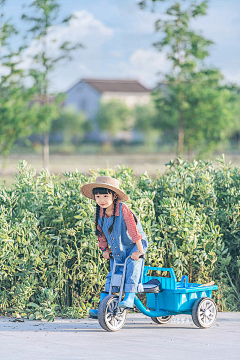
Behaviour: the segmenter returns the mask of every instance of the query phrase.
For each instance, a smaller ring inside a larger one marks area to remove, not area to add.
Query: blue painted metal
[[[187,288],[188,286],[188,276],[187,275],[183,275],[181,280],[180,283],[180,287],[184,287]],[[185,279],[185,283],[184,281]]]
[[[155,317],[166,316],[168,315],[167,311],[163,310],[158,311],[154,311],[146,308],[142,303],[139,298],[135,295],[134,302],[135,305],[138,309],[141,312],[145,315],[151,317]]]
[[[165,316],[176,315],[180,313],[178,312],[164,310],[161,310],[157,311],[146,308],[138,297],[135,294],[134,303],[135,305],[138,309],[141,312],[145,315],[151,317],[158,317]],[[183,311],[185,312],[181,312],[181,314],[191,314],[191,311]]]

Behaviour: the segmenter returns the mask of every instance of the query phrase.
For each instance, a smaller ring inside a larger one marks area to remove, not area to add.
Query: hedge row
[[[221,157],[216,167],[210,162],[197,161],[189,162],[178,159],[167,164],[165,173],[152,178],[146,173],[137,178],[131,169],[123,166],[111,169],[92,171],[90,177],[78,172],[63,174],[63,179],[44,171],[37,175],[24,160],[17,167],[19,174],[15,174],[13,188],[9,189],[3,183],[0,188],[0,308],[2,314],[10,313],[27,316],[31,319],[38,318],[52,319],[58,314],[77,317],[85,316],[88,309],[98,304],[99,296],[109,264],[101,257],[94,232],[94,218],[95,206],[92,201],[82,196],[80,189],[83,184],[94,180],[99,175],[109,175],[118,178],[121,183],[121,187],[130,197],[128,204],[140,219],[150,242],[147,264],[174,268],[178,279],[184,274],[188,275],[191,282],[207,282],[213,279],[220,287],[215,297],[220,310],[240,310],[240,169],[227,165]]]

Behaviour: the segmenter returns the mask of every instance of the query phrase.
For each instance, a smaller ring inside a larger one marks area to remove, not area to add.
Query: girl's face
[[[95,194],[95,199],[98,205],[101,207],[106,209],[113,204],[113,195],[110,193],[106,194]]]

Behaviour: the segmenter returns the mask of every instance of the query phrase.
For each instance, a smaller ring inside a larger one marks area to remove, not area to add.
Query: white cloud
[[[74,9],[84,7],[89,10],[74,11],[75,18],[71,20],[69,26],[55,26],[51,28],[47,41],[48,55],[58,56],[58,47],[65,41],[70,41],[72,45],[80,42],[86,47],[75,52],[72,61],[59,63],[58,67],[51,76],[52,87],[50,91],[65,91],[83,77],[116,78],[133,78],[138,79],[144,84],[149,87],[155,86],[157,82],[161,80],[161,76],[156,73],[161,72],[165,73],[169,71],[170,63],[166,58],[165,53],[159,53],[151,44],[161,37],[161,33],[154,33],[154,23],[157,18],[163,18],[164,9],[168,4],[156,2],[156,12],[147,11],[140,11],[137,6],[138,0],[131,1],[124,0],[122,5],[115,1],[101,0],[94,2],[84,0],[82,5],[76,6],[75,1],[71,0],[67,2],[63,1],[66,14]],[[211,39],[217,43],[210,50],[211,56],[206,59],[206,64],[218,67],[224,74],[227,80],[236,82],[239,75],[239,56],[238,34],[240,30],[238,19],[238,9],[240,9],[240,3],[233,0],[225,1],[212,0],[209,4],[208,15],[192,23],[193,28],[203,32],[204,36]],[[25,52],[23,65],[25,69],[31,67],[31,56],[40,51],[40,44],[33,41]]]
[[[232,71],[229,69],[224,69],[221,71],[224,76],[224,82],[229,83],[240,84],[240,72],[238,69],[238,72],[237,72],[233,70]]]
[[[220,45],[226,42],[228,43],[237,40],[236,34],[239,33],[240,28],[239,15],[240,7],[240,3],[230,4],[226,0],[226,2],[222,1],[220,7],[217,1],[214,5],[214,2],[209,4],[209,8],[207,12],[207,16],[201,17],[192,22],[193,27],[200,30],[207,38],[212,40]],[[233,11],[233,6],[235,7],[235,11]]]
[[[0,77],[3,76],[9,75],[10,73],[10,69],[5,67],[1,65],[0,66]]]
[[[113,30],[107,27],[94,17],[92,14],[85,10],[81,11],[75,11],[73,14],[74,17],[71,19],[68,26],[52,26],[49,30],[48,35],[46,41],[46,47],[48,56],[57,56],[59,51],[59,46],[66,41],[70,41],[72,46],[78,43],[82,43],[89,50],[97,50],[105,42],[110,39],[113,35]],[[31,44],[27,49],[25,53],[25,57],[29,57],[38,53],[42,50],[44,45],[40,42],[34,39]]]
[[[137,49],[131,56],[128,62],[121,62],[117,64],[118,68],[121,72],[121,75],[127,77],[136,78],[144,84],[149,87],[155,86],[158,81],[161,80],[161,75],[157,74],[160,72],[165,74],[170,68],[170,63],[167,59],[165,53],[159,53],[156,51],[148,49]]]
[[[124,51],[122,50],[115,50],[111,52],[111,55],[115,58],[123,58],[124,56]]]
[[[52,85],[52,90],[64,90],[83,74],[89,76],[93,73],[88,64],[94,58],[96,58],[96,54],[100,51],[103,44],[111,39],[114,33],[113,29],[104,25],[102,22],[95,18],[92,14],[85,10],[81,11],[76,11],[73,13],[74,17],[70,21],[68,26],[52,26],[49,31],[46,41],[46,50],[47,56],[57,58],[60,54],[59,47],[66,41],[70,42],[72,46],[78,43],[83,44],[84,48],[76,51],[73,55],[73,60],[70,62],[63,61],[61,65],[59,63],[59,69],[55,71],[55,75],[51,76],[53,87]],[[27,69],[32,66],[32,57],[42,52],[44,44],[36,40],[33,40],[29,47],[23,52],[23,61],[20,68]],[[63,84],[67,84],[64,87]]]

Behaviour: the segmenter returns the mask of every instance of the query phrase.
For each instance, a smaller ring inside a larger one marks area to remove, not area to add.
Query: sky
[[[136,79],[149,88],[153,88],[162,79],[163,75],[170,69],[171,65],[166,56],[166,51],[159,53],[152,44],[160,38],[160,34],[154,32],[154,23],[164,12],[165,3],[159,2],[154,12],[149,9],[143,10],[139,9],[137,0],[58,0],[61,7],[59,15],[59,23],[52,28],[48,43],[49,53],[56,55],[58,45],[65,40],[69,40],[73,43],[80,43],[84,45],[83,49],[78,50],[74,53],[72,61],[63,61],[57,68],[51,78],[51,92],[64,92],[83,78],[116,79]],[[223,74],[226,82],[232,82],[240,84],[240,0],[210,0],[207,16],[202,17],[191,23],[192,28],[214,42],[210,49],[210,55],[205,61],[208,66],[219,68]],[[30,14],[29,6],[33,0],[7,0],[4,10],[6,17],[11,18],[21,35],[12,40],[13,47],[21,43],[21,38],[31,26],[21,20],[21,14],[26,13]],[[29,38],[28,42],[29,46],[23,56],[23,67],[28,68],[31,64],[30,57],[38,51],[39,45]],[[60,20],[74,12],[75,18],[71,20],[68,27],[60,24]]]

